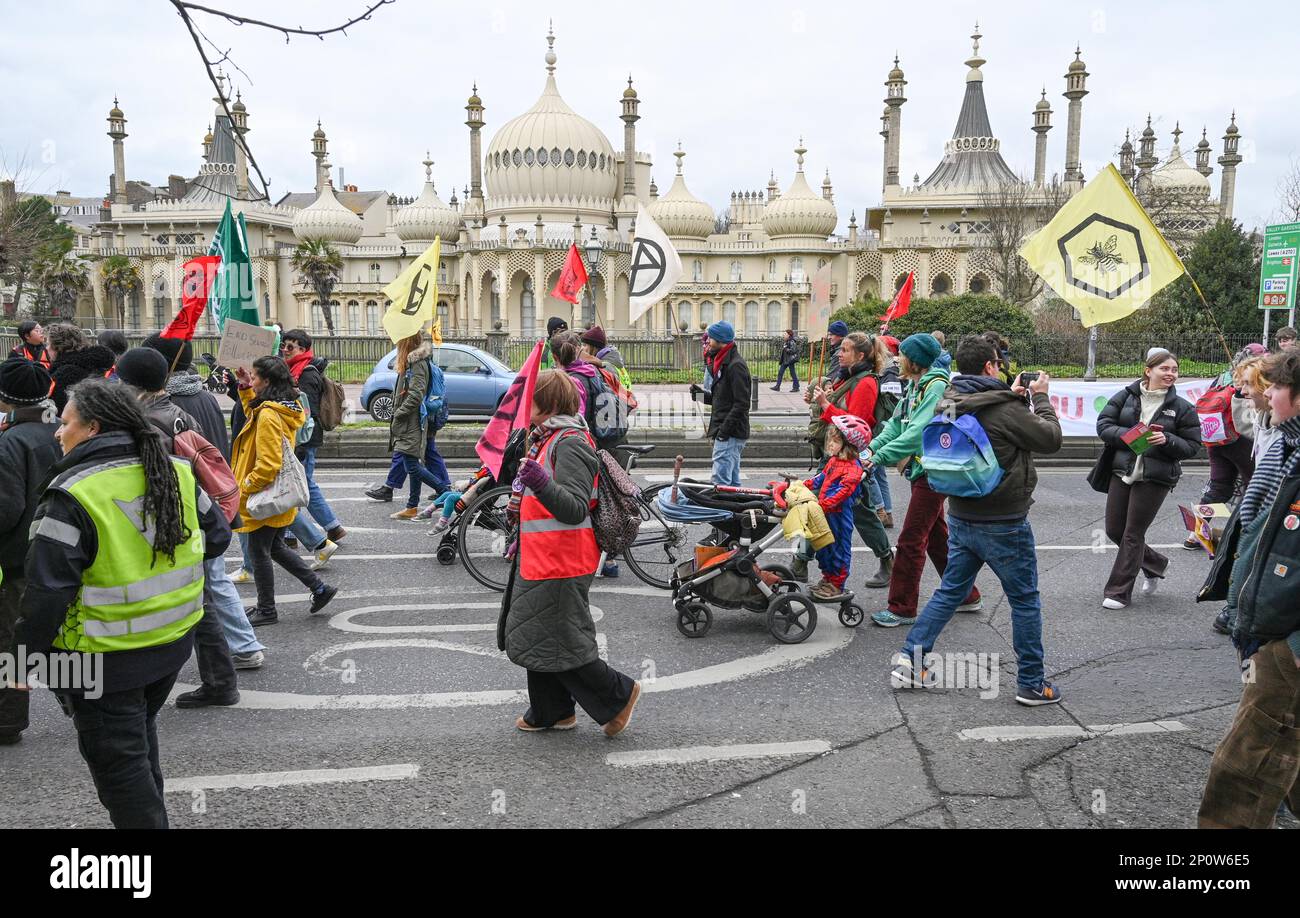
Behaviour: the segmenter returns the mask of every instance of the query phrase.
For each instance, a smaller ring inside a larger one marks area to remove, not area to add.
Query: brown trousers
[[[1292,814],[1300,814],[1300,668],[1286,641],[1277,639],[1263,646],[1253,657],[1253,680],[1246,683],[1233,723],[1214,753],[1198,816],[1200,828],[1271,828],[1280,802],[1285,801]]]
[[[1118,546],[1118,553],[1104,591],[1105,597],[1129,604],[1139,571],[1151,577],[1163,577],[1169,563],[1168,559],[1145,543],[1146,534],[1171,489],[1167,486],[1150,482],[1139,482],[1128,486],[1118,477],[1113,477],[1108,492],[1105,517],[1106,536]]]

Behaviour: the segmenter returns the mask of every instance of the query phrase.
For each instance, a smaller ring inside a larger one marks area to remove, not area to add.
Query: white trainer
[[[1102,608],[1110,610],[1119,610],[1127,608],[1127,604],[1115,599],[1109,598],[1105,598],[1102,603]]]
[[[315,555],[315,559],[310,563],[309,568],[314,571],[325,568],[333,554],[338,550],[338,544],[331,540],[327,540],[325,544]]]
[[[1150,577],[1144,575],[1141,587],[1141,594],[1145,596],[1150,596],[1156,593],[1160,582],[1162,578]]]

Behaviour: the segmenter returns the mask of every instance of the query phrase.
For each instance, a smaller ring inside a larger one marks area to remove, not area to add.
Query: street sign
[[[1297,267],[1300,261],[1300,222],[1266,227],[1260,279],[1259,308],[1267,310],[1282,309],[1292,310],[1296,304],[1297,282]]]

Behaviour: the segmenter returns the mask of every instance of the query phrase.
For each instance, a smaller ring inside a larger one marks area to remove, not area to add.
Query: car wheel
[[[384,390],[372,395],[366,409],[375,421],[386,422],[391,421],[394,409],[394,399],[391,392]]]

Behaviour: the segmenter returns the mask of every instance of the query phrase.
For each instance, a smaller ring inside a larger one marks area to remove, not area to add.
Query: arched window
[[[581,313],[583,322],[588,325],[596,324],[595,311],[594,294],[589,283],[584,289],[582,299],[582,309]]]
[[[313,301],[311,305],[311,333],[318,333],[323,327],[323,314],[321,305],[319,301]]]
[[[946,296],[952,294],[952,281],[946,273],[939,273],[933,280],[931,286],[931,294],[934,296]]]
[[[823,258],[819,258],[817,265],[818,270],[822,269],[827,263],[827,259]]]
[[[908,273],[903,273],[896,278],[894,287],[896,293],[900,290],[908,277]]]
[[[535,332],[536,323],[534,290],[532,278],[526,278],[523,283],[520,296],[521,331],[526,336],[531,337]]]
[[[737,283],[741,281],[742,273],[742,263],[738,260],[733,260],[730,264],[730,282]]]
[[[381,266],[377,263],[371,263],[369,266],[369,282],[373,284],[380,281]]]
[[[130,328],[139,330],[142,326],[141,308],[142,308],[140,291],[137,287],[128,294],[127,301],[127,323]]]
[[[757,335],[760,330],[759,313],[760,315],[759,305],[757,302],[752,301],[745,303],[744,312],[744,329],[746,335]]]
[[[681,301],[677,307],[677,318],[679,327],[684,324],[686,329],[690,331],[692,319],[692,306],[690,302],[686,301]]]
[[[692,264],[692,278],[694,282],[701,282],[703,279],[703,262],[697,258]]]
[[[380,322],[379,304],[374,299],[366,301],[366,332],[371,335],[377,335]]]
[[[439,301],[437,305],[437,313],[441,324],[440,327],[443,333],[447,332],[450,326],[450,310],[447,301]]]
[[[360,329],[360,303],[356,300],[350,300],[347,305],[347,314],[346,318],[349,334],[355,335],[359,333]]]
[[[731,301],[724,301],[722,309],[722,316],[723,320],[731,324],[734,328],[736,324],[736,304]]]
[[[791,305],[791,311],[790,328],[797,332],[800,327],[800,305],[798,301],[793,301]]]
[[[166,297],[159,292],[153,299],[153,325],[160,329],[166,326],[168,322],[168,301]]]
[[[439,260],[438,283],[445,286],[448,282],[447,262]]]
[[[781,303],[774,301],[767,303],[767,330],[769,334],[778,334],[781,330]]]
[[[805,280],[803,261],[802,257],[792,257],[789,262],[790,270],[790,282],[798,284],[803,283]]]
[[[986,293],[989,287],[987,278],[982,274],[978,274],[970,280],[970,292],[976,294],[981,294]]]
[[[709,301],[705,301],[700,304],[700,323],[706,327],[714,322],[714,304]]]
[[[492,280],[490,291],[490,316],[493,323],[501,320],[501,290],[499,280],[494,276]]]
[[[775,259],[770,259],[768,265],[768,280],[775,280],[777,276],[777,263]]]

